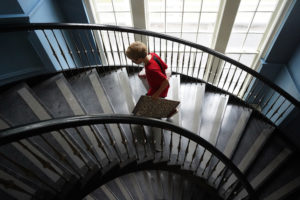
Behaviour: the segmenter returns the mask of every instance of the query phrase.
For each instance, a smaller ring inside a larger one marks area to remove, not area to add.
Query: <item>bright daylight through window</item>
[[[257,69],[261,57],[267,42],[272,39],[274,28],[281,18],[279,17],[287,1],[271,0],[244,0],[236,1],[236,8],[230,8],[232,2],[219,0],[110,0],[86,0],[89,8],[91,21],[100,24],[105,24],[141,28],[177,37],[211,48],[224,49],[219,51],[253,69]],[[187,60],[199,67],[192,72],[188,71],[189,66],[183,62],[182,71],[194,77],[194,71],[198,71],[201,75],[200,77],[205,78],[205,72],[204,68],[208,65],[214,65],[209,59],[207,54],[193,48],[187,47],[177,44],[177,46],[170,42],[149,37],[145,38],[131,34],[127,35],[128,40],[123,39],[121,33],[113,34],[113,32],[108,32],[99,34],[107,45],[107,51],[111,53],[107,57],[107,62],[112,62],[112,56],[118,52],[115,44],[122,41],[126,47],[131,41],[140,40],[148,44],[150,51],[156,51],[166,61],[168,65],[177,68],[176,64],[181,61]],[[215,74],[220,75],[221,71],[232,76],[232,81],[240,85],[246,79],[246,74],[239,73],[239,69],[232,68],[229,63],[218,63],[222,67],[212,66],[211,69],[216,68]],[[127,62],[124,53],[124,49],[118,49],[123,52],[117,63],[121,64]],[[225,76],[219,78],[222,85],[226,87],[226,81]],[[227,34],[228,38],[224,40],[216,38]],[[220,28],[224,22],[231,25],[224,28]],[[232,18],[228,18],[228,10],[233,12]],[[110,44],[106,43],[108,39],[113,40]],[[141,5],[140,10],[136,9],[137,5]],[[206,61],[201,63],[201,59]]]

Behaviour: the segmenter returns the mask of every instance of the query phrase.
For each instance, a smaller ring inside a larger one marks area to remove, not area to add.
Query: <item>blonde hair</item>
[[[137,41],[130,44],[131,45],[127,48],[126,52],[126,56],[131,59],[136,60],[140,58],[145,58],[147,55],[148,54],[146,45],[143,43],[139,41]]]

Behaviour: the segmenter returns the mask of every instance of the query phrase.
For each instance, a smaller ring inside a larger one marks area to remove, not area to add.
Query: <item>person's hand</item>
[[[159,98],[159,94],[155,93],[150,97],[155,100]]]

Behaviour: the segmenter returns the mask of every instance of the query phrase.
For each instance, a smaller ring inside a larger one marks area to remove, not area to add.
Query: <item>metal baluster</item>
[[[179,63],[180,51],[180,43],[178,43],[178,47],[177,60],[176,72],[179,72],[178,67],[179,67]]]
[[[274,106],[277,102],[281,96],[280,95],[279,93],[277,98],[273,103],[265,114],[266,117],[268,113],[272,110]]]
[[[223,90],[228,78],[229,74],[231,70],[232,65],[231,63],[227,73],[223,84],[222,89]],[[229,87],[228,86],[228,88],[229,88]]]
[[[70,47],[67,41],[65,36],[64,31],[61,31],[64,41],[67,47],[69,53],[75,66],[75,68],[78,68],[78,66],[73,54],[73,52]],[[74,73],[72,71],[71,69],[71,73]]]
[[[114,34],[116,46],[119,58],[120,64],[121,66],[122,64],[121,59],[120,52],[117,40],[116,33],[114,30]]]
[[[95,130],[94,126],[89,125],[89,127],[91,130],[93,134],[96,139],[98,146],[103,152],[108,160],[109,163],[111,163],[111,161],[109,157],[108,153],[105,148],[104,144],[102,142],[99,138],[98,135]]]
[[[88,169],[90,172],[91,168],[90,167],[85,160],[81,154],[72,144],[73,143],[71,143],[66,139],[65,134],[67,135],[67,132],[64,130],[59,130],[58,133],[60,133],[60,134],[68,144],[69,146],[72,150],[74,155],[78,157],[85,165]]]
[[[144,156],[145,158],[148,157],[146,146],[147,142],[147,136],[145,130],[145,129],[141,124],[141,127],[143,131],[144,139],[143,143],[145,154]]]
[[[235,91],[238,84],[240,80],[241,76],[243,72],[242,68],[241,70],[240,68],[241,72],[242,73],[240,73],[235,85],[232,92],[233,94],[234,92]],[[237,92],[237,94],[238,94],[238,93]]]
[[[126,51],[123,37],[123,33],[122,32],[120,33],[123,47],[125,61],[126,65],[126,69],[129,74],[128,63],[126,56]]]
[[[198,79],[199,77],[199,75],[201,67],[203,55],[203,51],[202,50],[201,54],[199,66],[197,76]]]
[[[34,195],[15,184],[16,183],[12,180],[10,180],[2,179],[0,176],[0,185],[3,185],[5,189],[9,189],[14,190],[18,192],[20,192],[32,197],[32,199],[34,199],[33,196]]]
[[[247,102],[248,100],[249,102],[251,97],[254,93],[254,92],[256,89],[258,85],[258,82],[255,82],[253,86],[252,85],[252,89],[249,93],[249,94],[245,100]]]
[[[53,34],[57,44],[59,48],[60,52],[64,59],[66,63],[69,70],[71,69],[68,61],[67,60],[67,59],[63,50],[58,40],[54,31],[52,30],[54,29],[51,29],[52,33]]]
[[[191,57],[192,53],[191,55],[192,47],[190,47],[189,57],[188,62],[187,71],[187,75],[189,75],[189,70]],[[193,74],[192,75],[193,77]]]
[[[269,119],[271,120],[276,113],[278,113],[278,112],[281,107],[286,101],[286,100],[285,98],[282,102],[273,113],[271,117]]]
[[[238,179],[232,183],[224,192],[223,194],[225,197],[226,193],[229,193],[228,197],[230,197],[235,190],[235,189],[237,186],[239,181],[238,180]]]
[[[244,99],[245,95],[246,95],[248,90],[250,87],[251,83],[253,80],[253,76],[251,76],[249,83],[248,81],[248,86],[247,86],[245,91],[242,97],[240,98],[243,99]],[[248,78],[246,77],[244,80],[243,84],[242,84],[238,93],[238,95],[241,91],[241,89],[245,86],[243,85],[247,82],[245,80]],[[249,74],[246,75],[249,76],[251,75]]]
[[[172,45],[171,58],[171,72],[173,72],[172,68],[173,66],[173,57],[174,47],[174,43],[172,40]]]
[[[93,48],[89,38],[89,34],[88,36],[87,31],[84,31],[89,45],[91,53],[92,53],[94,58],[95,64],[96,67],[97,65],[97,61],[94,48]]]
[[[202,175],[203,177],[207,168],[208,170],[209,163],[211,162],[212,158],[212,156],[210,156],[209,160],[208,160],[204,169],[202,173]]]
[[[183,164],[186,162],[186,159],[189,152],[189,146],[191,142],[191,140],[189,140],[186,148],[184,157]]]
[[[160,46],[160,57],[162,57],[161,48],[161,38],[159,38]]]
[[[104,65],[101,57],[100,49],[98,45],[98,43],[96,39],[96,37],[94,33],[95,30],[91,30],[92,35],[94,39],[95,47],[96,45],[96,50],[99,60],[100,67],[99,65],[98,69],[101,68],[102,68],[102,72],[104,72],[104,70],[101,66],[100,68],[101,64],[103,66]]]
[[[83,49],[84,54],[86,58],[88,64],[91,69],[91,63],[89,58],[87,49],[86,49],[84,44],[82,40],[81,34],[80,33],[78,34],[81,45]]]
[[[169,147],[169,156],[168,161],[172,160],[171,159],[172,150],[173,146],[172,139],[173,141],[173,131],[171,131],[171,135]]]
[[[90,152],[95,159],[98,163],[101,169],[102,167],[100,160],[99,162],[97,155],[96,157],[94,150],[93,152],[93,147],[90,143],[89,145],[88,143],[84,138],[81,133],[78,129],[78,127],[74,127],[74,129],[76,132],[78,134],[85,145],[87,151]]]
[[[77,54],[79,57],[80,61],[82,65],[84,64],[81,54],[81,52],[78,47],[77,43],[74,36],[73,31],[70,31],[70,33],[71,39],[72,39],[76,49]],[[83,65],[82,67],[84,67]]]
[[[269,101],[272,99],[275,94],[275,89],[272,94],[271,96],[270,94],[270,96],[267,101],[266,101],[262,107],[262,110],[264,110],[265,106],[268,105]]]
[[[196,65],[196,61],[198,53],[198,50],[196,49],[195,48],[196,52],[194,54],[194,60],[192,72],[192,77],[194,77],[194,74]]]
[[[58,62],[61,69],[61,71],[65,71],[64,70],[60,61],[53,46],[52,45],[46,33],[45,34],[45,30],[42,30],[43,34],[44,34],[49,45],[51,49],[54,56]]]
[[[76,171],[76,170],[70,162],[66,159],[66,155],[61,153],[62,152],[60,152],[51,144],[49,142],[43,135],[40,135],[41,139],[53,150],[61,161],[66,163],[79,177],[82,177],[80,173]]]
[[[222,180],[224,176],[225,170],[226,172],[226,167],[224,167],[214,180],[213,183],[214,186],[216,186],[216,181],[221,177],[222,177],[220,182],[222,182]],[[217,188],[219,188],[220,184],[219,184]]]
[[[164,147],[164,137],[163,130],[161,127],[161,150],[162,148],[161,155],[161,161],[163,159]]]
[[[179,160],[179,156],[181,149],[181,140],[182,138],[180,134],[178,148],[178,152],[176,160],[177,164]]]
[[[8,168],[8,167],[1,164],[0,165],[0,170],[9,175],[22,182],[27,185],[30,185],[30,187],[35,188],[40,188],[40,185],[37,185],[34,179],[33,181],[20,174],[17,172],[13,171],[13,170]],[[6,186],[10,187],[11,186],[10,184],[16,184],[13,182],[9,182],[8,181],[9,185]],[[34,197],[37,199],[42,199],[37,196]],[[34,194],[30,194],[31,196]],[[1,185],[1,180],[0,183]],[[27,190],[26,192],[28,192]]]
[[[204,77],[206,73],[207,68],[210,55],[208,54],[205,66],[203,75],[202,79],[204,80]]]
[[[195,171],[197,172],[199,170],[202,160],[203,162],[204,155],[206,151],[206,150],[205,148],[202,154],[202,156],[201,156]]]
[[[166,45],[165,58],[165,63],[168,63],[168,47],[167,40],[165,40],[166,44],[164,45]]]
[[[218,82],[216,86],[219,87],[220,82],[223,75],[225,66],[227,62],[225,60],[224,62],[221,73],[219,77],[219,78]]]
[[[148,53],[150,53],[150,47],[149,36],[147,36],[147,45]]]
[[[219,70],[221,58],[220,60],[220,57],[218,62],[216,71],[215,71],[212,83],[214,84],[215,82],[216,74],[217,74]],[[216,84],[216,86],[217,86],[217,85]]]
[[[181,72],[183,75],[183,71],[185,58],[186,45],[184,45],[184,48],[182,62],[182,68]]]
[[[280,114],[274,122],[276,124],[279,119],[283,116],[290,107],[290,106],[294,104],[290,103],[288,107]]]
[[[128,146],[127,142],[128,144],[128,142],[126,137],[121,127],[120,128],[120,124],[118,122],[117,126],[120,132],[121,138],[122,138],[122,142],[126,150],[128,160],[130,157]]]
[[[192,165],[196,156],[196,153],[199,145],[197,144],[193,154],[192,157],[192,161],[190,163],[189,167],[192,168]]]
[[[127,38],[129,46],[130,44],[129,33],[127,31],[126,34],[127,32]],[[134,72],[133,67],[133,62],[131,62],[132,68],[132,72]]]
[[[116,143],[115,139],[110,136],[113,134],[110,134],[106,124],[103,124],[103,125],[105,129],[106,133],[108,136],[110,140],[111,144],[113,147],[119,160],[121,161],[121,157],[120,157],[118,149],[116,147]]]
[[[112,46],[111,41],[109,34],[109,33],[110,32],[106,31],[108,38],[110,48],[113,61],[114,67],[115,65],[115,69],[116,71],[116,67],[115,58]]]
[[[153,45],[154,51],[156,54],[156,50],[155,45],[156,47],[155,42],[155,37],[153,37]]]
[[[23,171],[24,174],[34,179],[36,179],[48,187],[52,190],[58,193],[61,192],[59,191],[54,187],[46,181],[45,181],[42,179],[37,175],[29,169],[28,169],[25,167],[16,162],[14,159],[12,159],[1,152],[0,151],[0,156],[1,156],[8,161],[17,167],[22,171]]]
[[[207,180],[209,180],[212,175],[215,171],[217,167],[220,162],[220,161],[219,159],[212,169],[208,175]]]
[[[140,158],[137,146],[138,140],[136,135],[132,129],[132,124],[129,124],[129,125],[131,132],[133,140],[133,142],[135,149],[136,154],[138,159]]]
[[[110,63],[108,55],[106,48],[105,43],[103,39],[102,31],[100,30],[99,29],[100,34],[99,34],[101,41],[103,45],[104,54],[106,58],[108,66],[110,66]]]
[[[260,89],[257,93],[258,94],[254,95],[254,97],[252,101],[252,104],[255,103],[256,98],[261,95],[261,91],[262,92],[264,87],[264,83],[262,83],[262,87]],[[258,104],[259,104],[259,103],[258,102]]]
[[[27,139],[30,145],[31,145],[52,162],[54,162],[52,163],[58,167],[56,168],[60,168],[63,171],[62,174],[65,173],[69,175],[73,174],[72,173],[69,169],[65,167],[62,163],[51,155],[48,151],[38,144],[29,138],[30,139]],[[65,177],[62,178],[67,182],[71,181],[70,180],[69,178]]]
[[[236,74],[237,68],[239,67],[235,67],[234,72],[232,76],[229,84],[227,89],[228,93],[230,89],[234,78]]]
[[[212,73],[213,68],[213,64],[215,61],[215,56],[212,55],[212,59],[210,67],[210,70],[208,74],[207,82],[209,82],[211,76],[213,72]]]
[[[60,177],[66,182],[68,182],[68,180],[62,175],[64,174],[60,174],[49,162],[45,160],[34,152],[27,146],[21,141],[17,141],[17,143],[23,147],[25,149],[37,160],[38,160],[43,167],[46,168],[56,174]]]
[[[226,177],[225,177],[228,171],[228,168],[226,168],[223,175],[222,176],[221,182],[220,180],[218,187],[217,186],[217,190],[221,190],[220,189],[222,186],[223,185],[229,180],[229,178],[232,174],[233,173],[230,174]]]

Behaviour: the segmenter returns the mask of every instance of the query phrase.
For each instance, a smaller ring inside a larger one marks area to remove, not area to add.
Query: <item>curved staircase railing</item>
[[[243,64],[209,48],[171,36],[150,31],[118,26],[86,24],[64,24],[38,23],[34,24],[23,24],[1,25],[0,32],[29,31],[39,40],[48,54],[54,66],[60,71],[64,71],[75,68],[79,68],[100,67],[104,67],[111,67],[124,66],[128,67],[138,67],[125,57],[125,50],[130,43],[136,40],[142,41],[147,44],[149,51],[158,53],[165,60],[174,73],[183,74],[195,78],[213,85],[235,95],[241,99],[252,105],[275,124],[279,124],[288,114],[295,107],[300,107],[300,102],[270,80]]]
[[[207,183],[219,190],[222,196],[233,198],[237,191],[244,189],[248,193],[247,198],[253,199],[257,199],[255,192],[243,173],[239,170],[229,158],[204,139],[187,130],[168,122],[151,118],[146,118],[129,115],[104,115],[82,116],[68,117],[38,122],[31,124],[4,130],[0,132],[0,158],[16,167],[12,169],[6,169],[10,166],[0,166],[0,170],[5,171],[10,175],[17,174],[23,184],[10,180],[4,178],[0,178],[0,184],[4,184],[6,188],[31,195],[30,190],[27,191],[20,186],[30,183],[35,183],[45,190],[56,193],[54,196],[61,198],[62,189],[54,187],[47,181],[42,179],[40,174],[33,169],[31,169],[19,162],[15,153],[10,154],[5,148],[9,145],[21,145],[26,149],[31,149],[26,146],[30,144],[41,150],[37,152],[29,151],[32,156],[38,159],[44,169],[49,170],[58,177],[55,184],[63,187],[65,185],[72,185],[72,176],[77,177],[80,181],[84,177],[71,166],[69,171],[62,167],[64,165],[69,165],[65,155],[57,149],[57,157],[51,158],[43,148],[36,144],[37,138],[43,138],[47,134],[55,135],[59,134],[68,142],[68,138],[67,129],[76,129],[79,137],[83,137],[80,132],[81,128],[89,126],[91,128],[97,125],[101,125],[107,127],[115,123],[118,127],[126,125],[130,127],[131,132],[129,136],[124,137],[121,132],[120,138],[124,139],[121,143],[114,138],[110,138],[110,144],[114,153],[108,151],[99,140],[97,146],[89,144],[90,155],[94,157],[93,151],[97,149],[103,151],[107,159],[99,160],[95,157],[96,164],[99,171],[104,169],[112,162],[114,158],[118,160],[119,164],[126,166],[126,161],[134,158],[135,161],[139,162],[141,158],[139,154],[142,153],[141,149],[137,148],[137,144],[142,144],[145,148],[143,159],[160,161],[165,160],[172,164],[172,159],[178,159],[179,153],[183,147],[180,142],[178,147],[172,147],[172,138],[178,137],[182,141],[187,141],[186,151],[191,143],[196,143],[197,147],[193,155],[193,158],[188,168],[192,171],[194,175],[199,176],[205,179]],[[153,156],[146,153],[146,145],[152,142],[145,137],[140,141],[134,126],[147,126],[156,127],[160,129],[165,141],[161,152],[152,152]],[[73,149],[74,156],[83,161],[84,165],[88,169],[86,173],[93,171],[93,165],[89,163],[88,159],[83,156],[79,149]],[[204,169],[200,168],[204,153],[209,153],[211,156]],[[222,186],[229,180],[225,177],[233,176],[237,179],[229,185],[225,191],[221,191]],[[104,129],[103,135],[110,137],[109,129]],[[125,154],[120,152],[121,146],[126,149]],[[174,154],[173,148],[178,150],[178,155]],[[70,137],[76,138],[75,133]],[[83,182],[80,188],[84,188]],[[36,196],[38,200],[42,196]],[[123,138],[132,138],[127,140]],[[212,164],[213,167],[207,167]],[[49,141],[48,145],[51,146]],[[55,166],[56,163],[60,164]]]

